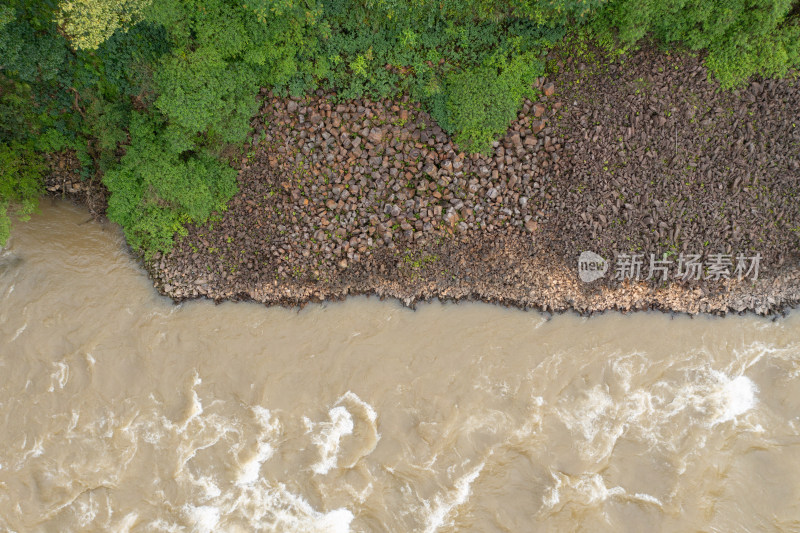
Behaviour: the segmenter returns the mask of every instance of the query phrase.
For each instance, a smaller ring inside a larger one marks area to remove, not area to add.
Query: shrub
[[[170,124],[184,132],[184,136],[190,138],[198,133],[207,132],[215,141],[223,143],[242,143],[250,129],[249,122],[258,105],[255,96],[257,88],[253,71],[244,65],[226,61],[217,54],[203,48],[192,52],[166,58],[156,73],[155,80],[159,95],[155,102],[156,107],[169,119]]]
[[[543,73],[545,67],[541,61],[533,57],[520,56],[513,61],[497,65],[488,65],[452,74],[446,80],[443,99],[444,103],[434,107],[434,117],[446,129],[455,133],[455,139],[461,149],[471,152],[488,152],[494,140],[505,132],[510,122],[516,118],[522,98],[526,96],[533,97],[532,85],[535,79]]]
[[[0,143],[0,246],[6,245],[11,225],[10,216],[13,215],[26,221],[38,206],[38,198],[43,188],[43,182],[42,178],[45,166],[41,156],[33,150],[31,145],[13,141],[9,143]]]
[[[681,0],[668,2],[660,0],[616,0],[607,4],[592,25],[601,34],[613,34],[625,47],[633,46],[648,33],[667,44],[679,42],[694,50],[708,50],[706,63],[725,89],[740,85],[753,75],[783,76],[790,67],[800,65],[800,25],[796,17],[788,17],[794,0],[703,0],[697,1]]]
[[[137,114],[130,125],[131,143],[119,166],[106,172],[104,182],[111,193],[108,210],[108,217],[122,226],[129,243],[135,249],[144,250],[148,255],[157,250],[166,251],[172,246],[174,232],[180,231],[183,223],[204,221],[216,209],[221,209],[226,201],[236,192],[236,171],[203,149],[193,150],[177,153],[172,149],[172,144],[163,140],[163,125],[156,119]]]
[[[95,49],[118,30],[124,31],[129,27],[140,20],[143,12],[151,0],[71,0],[61,2],[57,16],[57,20],[76,48],[91,50]]]

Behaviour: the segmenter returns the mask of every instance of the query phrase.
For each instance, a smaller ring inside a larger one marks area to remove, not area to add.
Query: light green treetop
[[[61,2],[57,16],[57,22],[69,37],[74,47],[78,49],[94,50],[112,35],[118,28],[126,29],[141,19],[143,11],[153,0],[70,0]]]

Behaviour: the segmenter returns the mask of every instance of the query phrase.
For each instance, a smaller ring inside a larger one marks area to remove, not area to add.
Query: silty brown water
[[[363,298],[293,310],[238,303],[191,302],[178,306],[161,297],[127,253],[117,228],[92,223],[81,209],[60,203],[46,206],[31,222],[16,225],[8,248],[0,254],[0,494],[0,531],[297,531],[364,532],[695,531],[797,531],[800,527],[800,313],[775,322],[753,317],[691,318],[655,314],[553,317],[481,304],[424,304],[415,312],[393,303]]]

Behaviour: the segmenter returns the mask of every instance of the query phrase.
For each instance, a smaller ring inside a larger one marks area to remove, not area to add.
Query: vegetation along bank
[[[10,216],[30,214],[43,190],[74,196],[121,225],[133,250],[141,255],[159,290],[175,298],[249,299],[290,305],[360,293],[397,297],[409,304],[423,298],[471,298],[550,310],[659,309],[692,312],[774,312],[798,303],[800,101],[796,68],[800,63],[800,3],[783,1],[684,3],[616,1],[397,3],[188,2],[83,0],[54,6],[47,2],[11,2],[0,8],[0,239],[8,235]],[[606,275],[589,283],[579,276],[579,256],[588,251],[608,260]],[[738,258],[759,258],[760,271],[737,276]],[[701,265],[695,276],[679,276],[689,256]]]

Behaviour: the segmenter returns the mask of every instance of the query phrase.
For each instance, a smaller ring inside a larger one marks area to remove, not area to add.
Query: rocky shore
[[[336,101],[335,96],[320,93],[303,99],[285,99],[263,92],[264,104],[254,122],[253,146],[241,162],[238,192],[225,211],[204,226],[191,226],[169,255],[157,255],[145,264],[160,292],[177,300],[202,297],[295,305],[365,293],[397,298],[408,306],[425,299],[479,300],[555,312],[656,309],[686,313],[777,312],[800,303],[800,80],[758,81],[740,92],[723,93],[709,80],[700,58],[645,49],[620,61],[610,61],[595,50],[578,55],[552,54],[550,76],[536,80],[542,97],[524,103],[517,119],[488,156],[464,154],[420,107],[407,101]],[[759,277],[711,276],[707,268],[694,279],[644,279],[650,255],[671,261],[694,254],[706,264],[720,254],[733,260],[727,273],[733,274],[737,255],[761,257]],[[605,258],[642,256],[642,279],[616,280],[613,264],[606,276],[587,284],[578,277],[578,256],[588,250]]]

